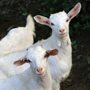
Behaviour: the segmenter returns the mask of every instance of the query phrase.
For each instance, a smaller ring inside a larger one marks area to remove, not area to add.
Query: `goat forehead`
[[[35,59],[39,58],[39,59],[43,57],[44,57],[46,50],[41,47],[42,46],[36,46],[38,47],[31,48],[29,51],[31,59]]]
[[[54,13],[56,14],[51,14],[49,20],[50,18],[50,21],[57,23],[64,22],[68,17],[68,16],[65,11],[61,11],[63,12]]]

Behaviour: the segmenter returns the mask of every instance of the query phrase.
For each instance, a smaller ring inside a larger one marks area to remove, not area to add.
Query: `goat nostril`
[[[60,32],[64,32],[65,30],[66,29],[61,29]]]
[[[42,72],[43,68],[37,68],[37,72]]]

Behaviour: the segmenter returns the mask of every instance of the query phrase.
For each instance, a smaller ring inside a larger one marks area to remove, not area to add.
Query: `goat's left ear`
[[[74,8],[70,10],[68,14],[69,18],[69,20],[73,19],[74,17],[78,15],[81,9],[81,3],[77,3],[74,7]]]
[[[50,50],[46,51],[46,53],[45,57],[53,56],[58,54],[58,50],[56,49],[52,49],[54,50]]]
[[[48,18],[40,15],[36,15],[35,17],[34,15],[34,20],[39,23],[45,25],[50,26],[50,22]]]

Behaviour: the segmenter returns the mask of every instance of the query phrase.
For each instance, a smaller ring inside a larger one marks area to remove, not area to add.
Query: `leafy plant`
[[[89,65],[90,63],[90,54],[87,54],[86,57],[85,57]]]
[[[75,40],[73,40],[72,43],[73,48],[76,49],[77,49],[78,45],[78,42]]]

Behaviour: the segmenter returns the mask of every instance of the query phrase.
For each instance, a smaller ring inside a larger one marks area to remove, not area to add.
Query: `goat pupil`
[[[68,19],[65,21],[68,22],[70,20]]]
[[[51,25],[53,25],[55,24],[51,22]]]
[[[47,51],[44,57],[46,58],[49,57],[49,53]]]

